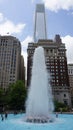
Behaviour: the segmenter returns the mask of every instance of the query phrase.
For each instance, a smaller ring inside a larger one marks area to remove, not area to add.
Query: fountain
[[[8,114],[8,118],[2,121],[1,116],[0,117],[0,130],[33,130],[72,130],[73,128],[73,114],[58,114],[58,119],[54,113],[52,117],[53,108],[54,109],[53,105],[52,96],[51,87],[49,83],[48,82],[48,77],[50,82],[50,74],[47,74],[47,72],[45,64],[44,51],[42,47],[38,47],[35,51],[33,59],[33,64],[32,73],[31,84],[30,84],[28,96],[26,110],[26,114],[22,113],[22,114],[20,113],[15,115],[13,114]],[[47,123],[49,122],[53,122],[54,123]],[[53,121],[53,117],[54,117],[54,121]],[[4,117],[4,114],[3,115]],[[32,122],[34,123],[31,123]]]
[[[47,72],[45,62],[44,49],[42,47],[38,47],[38,49],[37,47],[34,53],[33,60],[32,74],[30,88],[29,86],[28,98],[26,104],[26,121],[29,122],[34,122],[43,123],[51,121],[53,121],[52,117],[52,113],[54,108],[53,106],[52,95],[50,83],[48,83],[48,76],[49,78],[49,82],[50,80],[50,74],[47,74]]]
[[[40,47],[36,49],[34,56],[34,60],[32,72],[32,76],[31,83],[29,91],[28,99],[27,101],[26,114],[22,113],[23,114],[12,115],[14,114],[8,114],[8,119],[3,121],[1,119],[1,115],[0,118],[0,129],[3,130],[35,130],[72,130],[73,128],[73,114],[58,114],[58,118],[54,117],[57,115],[53,114],[54,120],[55,118],[54,122],[53,119],[52,118],[53,105],[51,92],[50,83],[48,87],[48,85],[47,74],[45,64],[43,48]],[[53,121],[53,122],[54,123],[44,123],[46,122],[50,122],[48,121]],[[36,125],[35,123],[31,123],[29,122],[36,122]],[[50,79],[50,74],[48,76]],[[25,122],[23,121],[26,120],[27,122]],[[42,123],[44,124],[41,124]]]

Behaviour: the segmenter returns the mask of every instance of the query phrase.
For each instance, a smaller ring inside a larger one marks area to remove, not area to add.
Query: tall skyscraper
[[[20,42],[16,37],[10,36],[0,36],[0,87],[6,90],[9,84],[14,83],[18,80],[20,79],[20,73],[21,57],[21,46]]]
[[[20,64],[21,62],[20,67],[20,78],[19,79],[24,81],[25,84],[25,70],[24,59],[22,55],[21,57],[21,61]]]
[[[36,6],[35,19],[34,32],[34,41],[36,42],[40,39],[47,39],[46,25],[46,20],[45,13],[45,9],[44,4],[37,4]]]

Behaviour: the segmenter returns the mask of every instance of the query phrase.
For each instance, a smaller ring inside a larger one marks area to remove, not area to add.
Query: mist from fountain
[[[33,60],[32,75],[31,79],[31,83],[29,87],[28,96],[26,104],[26,121],[31,122],[43,122],[41,123],[48,122],[50,120],[51,122],[52,117],[53,116],[51,116],[54,109],[53,100],[51,88],[50,83],[50,73],[47,73],[47,71],[45,62],[44,49],[42,47],[37,47],[39,48],[36,48],[34,53]],[[49,81],[48,79],[49,77]]]

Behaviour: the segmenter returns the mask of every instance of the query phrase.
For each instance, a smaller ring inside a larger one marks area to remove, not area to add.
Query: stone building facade
[[[21,46],[20,42],[16,37],[10,36],[0,36],[0,88],[2,88],[6,90],[9,84],[14,83],[18,80],[20,79],[20,72],[21,56]]]
[[[55,100],[58,100],[56,101],[64,103],[66,104],[70,106],[71,106],[70,90],[69,80],[68,73],[67,62],[66,51],[65,46],[64,42],[63,44],[59,35],[56,35],[54,40],[46,40],[42,39],[41,41],[41,39],[37,41],[39,42],[35,43],[30,43],[29,42],[27,51],[28,53],[27,68],[27,84],[28,88],[30,86],[31,76],[32,74],[31,73],[33,61],[33,55],[35,50],[38,46],[42,46],[44,49],[45,57],[45,61],[48,74],[49,72],[51,76],[51,78],[50,83],[52,88],[52,92]]]
[[[69,78],[70,88],[71,98],[72,108],[73,106],[73,64],[68,64],[68,72]]]

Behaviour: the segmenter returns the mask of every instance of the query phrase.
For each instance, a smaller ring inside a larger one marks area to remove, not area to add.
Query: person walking
[[[1,114],[1,115],[1,119],[3,122],[4,118],[3,114]]]
[[[5,119],[7,119],[8,115],[6,111],[5,114]]]

